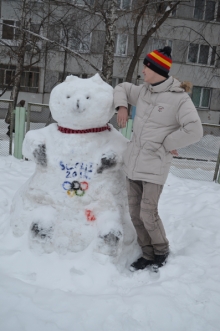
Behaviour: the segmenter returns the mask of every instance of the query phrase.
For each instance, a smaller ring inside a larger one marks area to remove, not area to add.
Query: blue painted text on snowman
[[[81,162],[77,162],[73,165],[64,164],[63,160],[62,162],[61,160],[60,163],[61,170],[66,172],[66,178],[77,178],[91,180],[92,174],[93,176],[94,170],[93,163],[91,162],[87,163]]]

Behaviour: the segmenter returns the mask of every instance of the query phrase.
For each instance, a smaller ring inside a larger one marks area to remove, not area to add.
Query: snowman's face
[[[113,100],[113,88],[102,80],[98,74],[88,79],[81,79],[75,76],[68,76],[65,82],[61,83],[52,90],[49,103],[51,112],[53,117],[58,123],[60,126],[73,129],[85,129],[103,126],[110,120],[114,113]]]

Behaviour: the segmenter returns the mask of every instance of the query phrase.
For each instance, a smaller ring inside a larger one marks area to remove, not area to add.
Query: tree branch
[[[23,29],[19,27],[15,27],[11,25],[3,23],[7,26],[12,27],[29,34],[39,38],[40,39],[55,45],[58,46],[63,49],[68,51],[70,53],[82,60],[86,63],[90,65],[94,70],[98,71],[104,80],[105,80],[105,77],[103,75],[101,70],[94,65],[88,60],[75,51],[66,46],[62,45],[59,43],[55,41],[40,35],[31,31],[24,29]],[[0,23],[0,24],[4,24],[2,23]]]

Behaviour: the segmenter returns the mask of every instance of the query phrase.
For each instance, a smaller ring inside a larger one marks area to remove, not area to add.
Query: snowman
[[[69,252],[79,252],[91,247],[92,251],[118,258],[125,251],[133,250],[136,245],[135,232],[128,212],[125,177],[122,171],[122,155],[128,141],[108,123],[114,113],[113,100],[113,89],[97,75],[87,79],[81,79],[75,76],[68,76],[65,81],[54,88],[51,93],[49,105],[53,117],[56,122],[42,129],[29,131],[26,135],[23,145],[23,155],[36,163],[36,169],[33,175],[17,193],[14,198],[11,211],[11,224],[14,235],[21,236],[26,233],[31,248],[41,252],[49,253],[55,251],[62,254]]]

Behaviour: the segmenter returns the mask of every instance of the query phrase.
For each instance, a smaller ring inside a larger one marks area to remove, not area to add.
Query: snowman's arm
[[[118,162],[117,161],[117,155],[113,152],[111,151],[102,155],[100,164],[97,170],[97,173],[101,174],[104,170],[109,169],[114,169],[114,171],[116,167]]]
[[[104,171],[109,170],[114,171],[118,171],[119,167],[120,169],[123,163],[122,153],[118,153],[118,151],[110,150],[107,152],[102,154],[100,162],[97,169],[97,173],[100,174]]]
[[[44,167],[47,165],[46,146],[46,137],[44,133],[44,129],[39,129],[41,130],[34,130],[27,132],[27,133],[24,140],[22,148],[22,154],[27,158]]]
[[[109,150],[101,155],[101,158],[99,166],[98,165],[97,173],[101,173],[106,170],[118,171],[118,169],[122,167],[123,161],[123,154],[126,149],[128,141],[123,135],[111,126],[111,130],[112,130]]]

